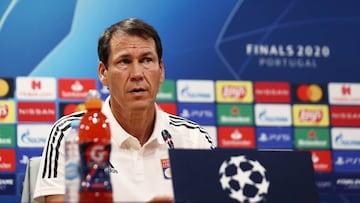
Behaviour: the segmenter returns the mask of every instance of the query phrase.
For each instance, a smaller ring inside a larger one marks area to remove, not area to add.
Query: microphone
[[[165,129],[161,132],[164,142],[165,140],[165,143],[167,143],[169,147],[169,149],[174,149],[174,144],[172,140],[172,138],[169,132]]]

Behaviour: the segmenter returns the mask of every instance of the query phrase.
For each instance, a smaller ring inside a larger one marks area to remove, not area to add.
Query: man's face
[[[115,33],[110,42],[110,52],[108,60],[108,69],[104,71],[105,67],[101,63],[99,66],[99,75],[103,84],[109,87],[111,98],[111,105],[112,105],[122,111],[142,111],[149,107],[153,107],[160,85],[164,79],[164,69],[162,61],[159,61],[154,40],[151,38],[146,39],[136,36],[132,36],[124,34]]]

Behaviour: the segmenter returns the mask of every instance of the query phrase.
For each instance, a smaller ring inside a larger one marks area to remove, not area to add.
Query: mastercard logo
[[[319,85],[313,84],[310,85],[304,84],[298,87],[296,91],[298,99],[303,102],[316,102],[320,101],[323,97],[323,92],[322,88]]]
[[[0,97],[3,97],[7,95],[9,91],[10,88],[8,82],[6,80],[2,79],[0,79]]]

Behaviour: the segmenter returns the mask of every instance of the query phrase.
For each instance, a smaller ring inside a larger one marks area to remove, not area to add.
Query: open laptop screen
[[[285,202],[290,203],[312,203],[319,202],[313,166],[310,153],[303,151],[261,151],[255,150],[233,149],[200,150],[178,149],[171,149],[169,152],[175,198],[176,202],[256,202],[279,203]]]

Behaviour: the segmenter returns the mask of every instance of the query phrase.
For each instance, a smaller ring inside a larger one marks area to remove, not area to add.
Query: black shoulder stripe
[[[62,133],[71,127],[71,122],[65,126],[64,127],[61,131],[57,131],[61,133],[60,134],[59,140],[56,145],[55,155],[55,159],[56,161],[54,163],[54,177],[57,177],[58,160],[59,158],[59,151],[61,140],[63,139],[64,135],[64,133]],[[76,120],[75,118],[74,120]]]
[[[71,124],[71,121],[81,119],[85,112],[86,111],[81,111],[83,112],[77,112],[61,118],[57,121],[56,121],[51,130],[50,133],[46,148],[45,155],[44,166],[42,174],[42,178],[45,178],[46,174],[48,178],[52,177],[53,173],[53,177],[57,177],[58,160],[59,154],[59,148],[64,135],[63,132],[69,128]],[[52,161],[51,161],[53,156],[55,156],[55,160],[54,167],[52,167]]]
[[[203,135],[204,133],[205,138],[211,145],[211,149],[214,149],[215,147],[214,145],[211,137],[205,129],[198,124],[194,122],[187,119],[183,118],[177,116],[169,115],[170,123],[168,124],[175,126],[183,126],[190,129],[198,129]]]
[[[198,128],[202,133],[206,133],[206,130],[204,129],[198,124],[190,120],[176,116],[170,115],[169,117],[170,123],[168,124],[175,126],[184,126],[190,129],[194,129]]]
[[[195,128],[200,127],[199,124],[196,123],[189,120],[183,119],[182,120],[176,119],[171,119],[170,117],[169,121],[170,120],[169,124],[174,125],[185,125],[190,128]]]
[[[184,122],[195,125],[199,125],[198,124],[192,121],[185,118],[179,117],[180,116],[169,115],[169,119],[173,122],[175,123],[178,122]]]
[[[189,125],[185,123],[175,123],[170,121],[170,125],[177,126],[177,127],[180,126],[186,126],[184,127],[191,129],[195,129],[199,127],[193,125]]]

